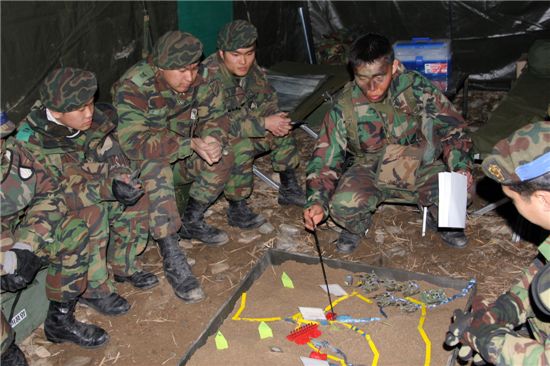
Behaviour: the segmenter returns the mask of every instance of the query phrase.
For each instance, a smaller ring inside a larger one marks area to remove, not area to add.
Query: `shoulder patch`
[[[17,130],[16,139],[23,142],[28,142],[30,137],[32,136],[34,132],[27,122],[23,122],[19,127]]]
[[[149,65],[147,65],[143,67],[137,73],[130,78],[131,81],[138,86],[143,86],[146,81],[155,76],[154,71]]]

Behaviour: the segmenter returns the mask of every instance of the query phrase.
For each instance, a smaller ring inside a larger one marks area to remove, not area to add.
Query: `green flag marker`
[[[283,272],[281,278],[283,285],[285,288],[289,288],[293,289],[294,287],[293,283],[291,279],[286,273],[287,272]]]
[[[269,325],[262,321],[262,322],[259,323],[258,329],[260,336],[261,339],[270,338],[274,337],[273,336],[273,333],[271,327],[270,329]]]
[[[220,331],[218,331],[215,337],[216,348],[219,350],[227,349],[229,347],[226,339]]]

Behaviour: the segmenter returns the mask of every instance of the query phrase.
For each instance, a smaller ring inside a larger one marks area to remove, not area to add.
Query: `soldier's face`
[[[220,56],[228,70],[234,75],[239,77],[243,77],[247,75],[251,68],[255,60],[255,50],[256,46],[255,45],[246,48],[242,48],[232,51],[219,51]]]
[[[51,111],[52,115],[62,124],[73,129],[84,131],[90,128],[92,124],[92,119],[94,111],[94,102],[93,98],[81,107],[75,110],[68,112],[61,112]]]
[[[196,79],[199,67],[199,63],[195,63],[179,69],[170,70],[158,69],[161,76],[166,82],[170,88],[179,93],[187,92]]]
[[[387,62],[384,58],[380,58],[369,64],[364,64],[358,67],[354,71],[355,77],[355,81],[369,102],[373,102],[374,103],[382,101],[386,96],[393,76],[397,70],[399,61],[395,60],[391,63]]]
[[[538,190],[534,192],[529,196],[524,196],[506,186],[502,186],[503,193],[511,199],[519,213],[525,218],[531,222],[545,229],[550,230],[550,192],[548,191]]]

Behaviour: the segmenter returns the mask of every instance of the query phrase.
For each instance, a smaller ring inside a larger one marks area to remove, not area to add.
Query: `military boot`
[[[204,214],[208,207],[208,205],[200,202],[190,197],[182,218],[182,227],[179,234],[184,239],[197,239],[208,245],[215,246],[220,246],[228,242],[229,238],[227,234],[223,231],[207,224],[204,220]]]
[[[291,168],[287,169],[287,170],[280,172],[280,183],[278,201],[279,205],[295,205],[300,207],[304,206],[306,202],[305,198],[305,194],[298,182],[296,177],[295,170]]]
[[[97,298],[88,298],[82,297],[79,299],[80,303],[81,303],[90,307],[102,314],[110,316],[115,316],[122,315],[128,312],[131,306],[127,300],[118,294],[113,292],[103,297]]]
[[[107,342],[109,337],[105,330],[95,325],[82,323],[75,319],[74,314],[77,299],[63,303],[50,301],[47,317],[44,323],[44,331],[47,339],[54,343],[72,342],[82,347],[89,348],[95,348],[101,346]]]
[[[0,364],[3,366],[27,366],[28,364],[26,360],[25,356],[19,347],[13,342],[4,352],[1,356],[1,360]]]
[[[436,220],[430,212],[427,216],[426,225],[428,228],[438,233],[445,244],[451,247],[456,248],[464,248],[468,244],[468,240],[463,229],[443,228],[439,228]]]
[[[255,214],[247,205],[246,200],[241,200],[237,201],[229,201],[229,206],[227,212],[228,221],[229,225],[241,228],[246,229],[256,228],[264,224],[267,220],[263,216],[259,214]]]
[[[360,235],[351,232],[346,230],[347,229],[342,229],[339,237],[336,243],[337,252],[344,254],[350,254],[355,250],[358,245],[361,238]]]
[[[176,295],[187,303],[195,303],[204,299],[205,295],[198,281],[192,272],[185,253],[178,245],[179,238],[177,233],[164,238],[157,240],[163,260],[163,266],[166,278],[173,288]]]

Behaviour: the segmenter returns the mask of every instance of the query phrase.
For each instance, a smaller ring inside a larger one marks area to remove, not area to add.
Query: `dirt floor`
[[[251,207],[268,218],[274,229],[271,233],[262,234],[257,229],[245,232],[228,227],[225,216],[226,200],[221,198],[211,209],[207,221],[227,230],[232,240],[222,248],[208,248],[197,242],[181,242],[190,256],[196,260],[193,269],[208,296],[201,304],[186,305],[176,297],[164,277],[158,249],[155,245],[150,245],[142,257],[145,268],[157,274],[161,280],[159,286],[147,291],[138,291],[127,284],[118,284],[119,293],[133,305],[129,313],[120,317],[105,317],[84,306],[77,306],[77,318],[103,326],[110,334],[110,342],[104,347],[93,350],[85,350],[70,344],[57,345],[46,342],[42,329],[37,329],[21,346],[32,365],[48,366],[53,365],[83,366],[90,365],[176,365],[189,346],[195,341],[213,315],[232,293],[239,282],[267,248],[277,247],[315,255],[313,237],[302,229],[301,208],[280,207],[277,203],[277,193],[256,177],[254,194],[249,201]],[[536,253],[536,243],[543,233],[529,226],[525,231],[527,239],[512,243],[512,225],[516,225],[518,213],[508,204],[481,217],[469,216],[467,226],[469,245],[463,249],[451,249],[441,241],[437,233],[429,232],[421,238],[421,214],[412,206],[383,205],[374,217],[373,226],[353,255],[340,255],[335,252],[333,242],[338,236],[333,225],[323,225],[318,232],[324,256],[417,272],[466,279],[475,278],[478,282],[478,293],[493,299],[508,288]],[[471,91],[469,98],[469,118],[472,130],[484,123],[489,112],[503,96],[504,92],[489,92]],[[478,168],[475,173],[478,178],[478,192],[469,211],[473,211],[501,197],[500,188],[481,178],[483,174]],[[304,184],[304,169],[313,145],[311,138],[300,130],[296,132],[304,164],[299,167],[300,179]],[[256,164],[265,172],[270,172],[268,157],[262,157]],[[462,105],[460,95],[455,101],[458,108]]]

